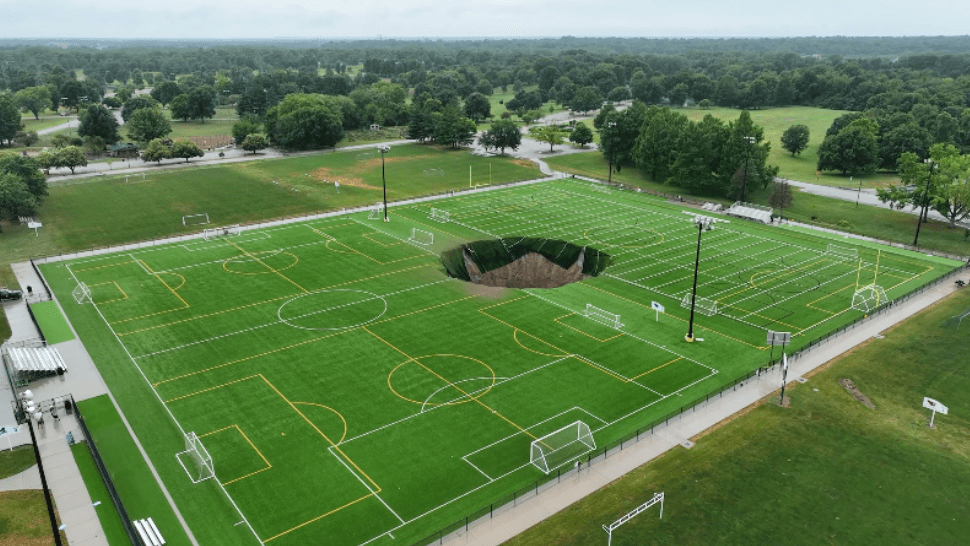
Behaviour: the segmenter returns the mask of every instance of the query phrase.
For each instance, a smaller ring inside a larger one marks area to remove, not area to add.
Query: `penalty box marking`
[[[223,486],[233,483],[270,469],[272,468],[272,464],[268,460],[236,423],[198,436],[199,439],[234,428],[252,448],[263,461],[266,466],[263,468],[258,470],[222,483]]]

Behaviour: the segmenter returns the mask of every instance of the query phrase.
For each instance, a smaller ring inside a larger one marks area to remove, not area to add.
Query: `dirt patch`
[[[589,277],[582,273],[583,268],[582,253],[579,260],[567,269],[552,262],[540,254],[531,252],[502,267],[484,273],[465,251],[464,255],[466,268],[473,283],[494,287],[515,288],[555,288],[574,282],[580,281]]]
[[[310,174],[313,179],[326,184],[331,184],[335,181],[339,181],[342,186],[349,186],[374,190],[379,190],[382,188],[366,184],[362,177],[347,175],[348,171],[342,169],[340,175],[330,169],[322,167],[313,170]]]
[[[858,389],[851,380],[847,378],[839,379],[839,384],[856,399],[871,409],[875,409],[875,405],[873,403],[865,394],[858,390]]]

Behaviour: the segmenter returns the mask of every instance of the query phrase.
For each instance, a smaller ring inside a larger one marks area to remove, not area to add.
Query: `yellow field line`
[[[343,424],[343,432],[341,438],[337,441],[337,445],[343,442],[347,435],[348,431],[348,424],[346,420],[341,413],[334,409],[328,406],[321,404],[310,402],[294,402],[294,404],[299,405],[307,405],[324,408],[332,412],[338,416],[341,420]]]
[[[268,542],[292,532],[342,510],[361,501],[374,496],[374,492],[359,498],[346,504],[314,518],[289,529],[283,532],[268,538],[262,540],[263,543]]]
[[[310,292],[302,286],[267,264],[251,253],[227,238],[226,241],[227,242],[238,250],[246,255],[251,259],[262,265],[288,282],[299,288],[302,292],[306,293]]]
[[[646,372],[640,374],[629,379],[631,382],[641,377],[649,374],[677,361],[682,360],[683,357],[678,357],[670,361],[652,369]]]
[[[222,483],[223,486],[236,482],[267,470],[271,469],[272,465],[236,423],[204,434],[199,436],[200,438],[221,432],[233,428],[237,430],[243,438],[253,449],[266,465],[264,468],[233,479]]]
[[[588,337],[594,340],[602,343],[610,341],[622,336],[625,335],[621,332],[608,338],[604,339],[599,338],[570,325],[560,321],[560,319],[570,316],[577,316],[577,313],[570,313],[553,319],[553,321],[562,326],[568,328]]]

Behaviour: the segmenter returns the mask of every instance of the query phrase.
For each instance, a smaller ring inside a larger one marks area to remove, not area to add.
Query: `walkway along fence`
[[[105,465],[94,440],[87,426],[80,409],[71,395],[71,404],[74,410],[76,418],[87,445],[93,457],[96,466],[122,522],[130,541],[133,546],[144,546],[142,541],[118,494],[111,477]]]

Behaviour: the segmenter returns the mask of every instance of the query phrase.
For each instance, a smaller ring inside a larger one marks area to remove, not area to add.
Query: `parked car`
[[[0,300],[17,300],[21,299],[22,295],[22,291],[16,290],[0,287]]]

